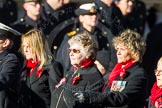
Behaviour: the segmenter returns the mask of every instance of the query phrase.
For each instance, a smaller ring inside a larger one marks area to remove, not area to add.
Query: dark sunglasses
[[[69,54],[71,52],[78,54],[80,53],[80,50],[76,49],[68,49]]]

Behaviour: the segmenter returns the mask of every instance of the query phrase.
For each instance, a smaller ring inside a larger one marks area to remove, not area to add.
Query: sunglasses
[[[68,49],[69,54],[71,52],[78,54],[80,53],[80,50],[76,49]]]

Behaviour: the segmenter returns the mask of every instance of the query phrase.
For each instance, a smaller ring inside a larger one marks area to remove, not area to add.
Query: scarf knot
[[[109,79],[108,85],[109,87],[116,78],[118,75],[120,78],[121,79],[125,78],[123,77],[126,76],[126,69],[127,69],[133,65],[135,63],[131,60],[129,61],[128,61],[125,63],[124,64],[125,65],[123,68],[123,64],[124,63],[119,63],[115,65],[115,66],[110,74],[108,79]]]
[[[27,66],[26,64],[27,68],[31,68],[31,69],[36,67],[37,63],[38,65],[38,60],[37,58],[35,62],[33,59],[28,59],[27,62]]]
[[[35,69],[38,64],[39,60],[37,58],[34,62],[33,59],[28,59],[27,62],[26,66],[28,66],[26,67],[30,69],[30,74],[29,72],[30,77],[33,73],[34,71],[34,67]],[[41,75],[44,69],[42,69],[44,68],[39,66],[36,71],[36,76],[39,78]]]

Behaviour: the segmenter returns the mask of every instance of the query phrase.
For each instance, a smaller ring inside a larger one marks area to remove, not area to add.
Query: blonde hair
[[[45,37],[40,30],[36,29],[33,29],[31,30],[25,34],[23,36],[22,34],[21,40],[22,44],[21,42],[21,51],[24,56],[25,56],[23,48],[23,43],[26,42],[27,42],[28,45],[33,55],[33,58],[31,59],[35,60],[38,59],[40,63],[39,67],[40,66],[42,66],[46,64],[47,63],[48,55],[49,54],[51,54],[49,48],[48,44]]]
[[[83,32],[85,33],[78,34],[72,37],[68,42],[70,45],[77,43],[78,44],[84,48],[84,49],[87,53],[87,58],[94,59],[96,58],[96,54],[98,49],[98,44],[96,40],[93,35],[91,35],[87,32]]]
[[[144,40],[140,34],[129,29],[124,31],[121,33],[121,34],[113,39],[113,43],[115,47],[116,48],[118,44],[123,43],[124,43],[124,44],[127,48],[128,49],[130,54],[131,54],[132,59],[137,62],[137,61],[141,61],[142,57],[144,53],[146,44]]]

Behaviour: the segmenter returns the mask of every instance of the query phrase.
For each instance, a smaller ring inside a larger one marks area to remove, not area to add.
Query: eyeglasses
[[[69,54],[71,52],[78,54],[80,53],[80,50],[76,49],[68,49]]]
[[[157,75],[162,75],[162,70],[154,70],[156,76]]]

